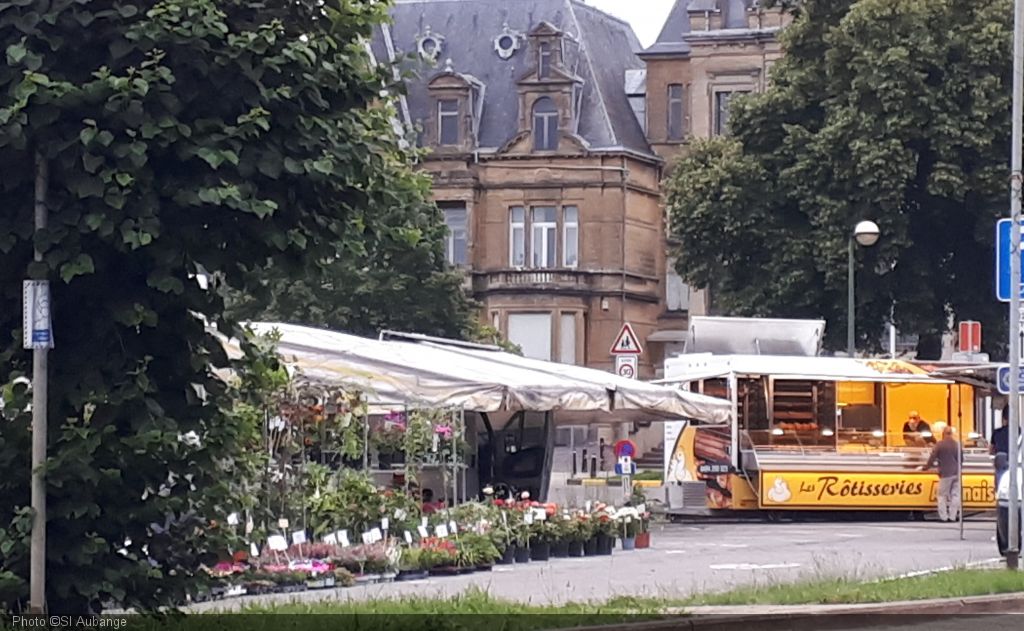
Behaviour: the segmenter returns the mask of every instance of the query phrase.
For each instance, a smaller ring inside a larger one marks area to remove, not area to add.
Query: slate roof
[[[655,43],[643,52],[651,55],[664,54],[686,54],[690,52],[690,47],[684,40],[686,34],[690,33],[691,27],[689,16],[690,6],[690,0],[676,0],[674,5]],[[705,0],[713,3],[717,0]]]
[[[473,76],[486,86],[479,132],[479,147],[484,150],[500,148],[518,132],[518,82],[535,64],[528,41],[523,40],[521,46],[509,60],[503,60],[495,50],[494,41],[507,28],[524,36],[545,20],[565,33],[565,67],[583,80],[578,133],[594,149],[627,149],[653,155],[625,94],[626,70],[645,68],[637,54],[642,48],[632,28],[626,23],[577,0],[397,0],[391,10],[393,23],[389,29],[378,29],[371,46],[378,58],[389,59],[385,38],[389,37],[399,58],[416,53],[418,38],[427,32],[445,37],[435,68],[420,60],[414,63],[417,76],[407,80],[409,110],[413,123],[433,114],[426,83],[444,68],[448,58],[456,72]]]
[[[701,36],[691,31],[690,13],[697,13],[721,11],[723,20],[722,30],[748,29],[747,11],[758,5],[758,0],[676,0],[655,44],[643,51],[643,55],[685,55],[692,51],[686,40]],[[721,34],[721,30],[712,33]]]

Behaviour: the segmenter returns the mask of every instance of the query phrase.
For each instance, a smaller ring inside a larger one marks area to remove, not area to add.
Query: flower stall
[[[543,502],[550,468],[550,443],[555,423],[585,418],[616,422],[653,416],[713,420],[729,406],[714,399],[624,379],[598,371],[528,360],[483,347],[443,344],[435,340],[372,340],[290,325],[255,324],[254,331],[273,340],[273,351],[288,371],[265,376],[239,407],[263,427],[262,440],[254,447],[255,479],[242,484],[237,505],[221,526],[235,546],[209,573],[216,583],[207,598],[247,592],[290,591],[484,571],[496,564],[543,562],[610,554],[619,539],[623,549],[642,547],[649,534],[650,515],[641,504],[628,509],[602,505],[562,506]],[[438,491],[435,502],[423,501],[427,489]]]

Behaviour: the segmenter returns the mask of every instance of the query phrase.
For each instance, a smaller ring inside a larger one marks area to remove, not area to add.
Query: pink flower
[[[453,432],[452,428],[447,425],[437,425],[434,432],[444,439],[451,439]]]

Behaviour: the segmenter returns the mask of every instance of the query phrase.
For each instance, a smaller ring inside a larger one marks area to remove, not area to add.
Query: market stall
[[[992,463],[978,421],[984,417],[985,398],[972,385],[935,376],[923,368],[899,360],[815,357],[811,356],[717,355],[683,355],[666,361],[666,381],[696,391],[730,399],[734,411],[728,424],[687,427],[675,432],[677,439],[667,451],[668,469],[683,471],[678,477],[705,481],[708,507],[716,509],[824,510],[873,509],[930,510],[935,504],[937,474],[921,470],[942,428],[949,425],[965,449],[963,499],[967,508],[988,509],[994,506]],[[904,432],[904,426],[913,411],[926,421],[919,431]]]
[[[647,420],[687,419],[699,423],[723,423],[731,416],[729,402],[675,388],[622,379],[603,371],[527,359],[489,347],[412,336],[375,340],[324,330],[279,323],[252,323],[251,328],[260,335],[274,334],[277,352],[294,372],[296,381],[308,387],[344,388],[362,393],[369,418],[422,409],[448,410],[465,430],[466,452],[460,461],[451,464],[461,470],[462,479],[453,500],[475,496],[484,484],[502,483],[532,492],[534,497],[545,498],[549,480],[554,426],[558,424],[607,424]]]

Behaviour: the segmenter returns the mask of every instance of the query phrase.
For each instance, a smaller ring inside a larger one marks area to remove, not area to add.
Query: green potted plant
[[[531,525],[527,524],[522,513],[512,512],[509,519],[516,519],[515,523],[511,526],[512,540],[515,546],[514,559],[516,563],[525,563],[529,562],[531,557],[530,550]]]
[[[421,548],[408,547],[402,550],[401,557],[399,563],[399,570],[396,580],[401,581],[417,580],[427,578],[429,574],[429,568],[425,565],[430,561],[428,557]]]
[[[502,511],[496,518],[494,523],[487,532],[493,544],[500,554],[496,562],[502,565],[514,564],[516,547],[512,530],[508,524],[508,516]]]
[[[471,568],[478,570],[490,570],[496,560],[500,557],[500,553],[489,536],[472,532],[465,532],[459,536],[456,545],[458,552],[458,563],[460,567]]]
[[[554,524],[552,520],[546,519],[542,520],[535,520],[531,526],[529,547],[531,560],[538,561],[546,561],[550,559],[551,553],[551,547],[558,537],[558,527]]]
[[[557,514],[551,518],[552,524],[556,533],[555,538],[551,545],[551,556],[555,558],[565,558],[569,556],[569,548],[572,526],[572,516],[567,513]]]
[[[342,567],[338,567],[333,570],[333,574],[335,581],[335,587],[352,587],[355,583],[355,576],[348,570]]]

